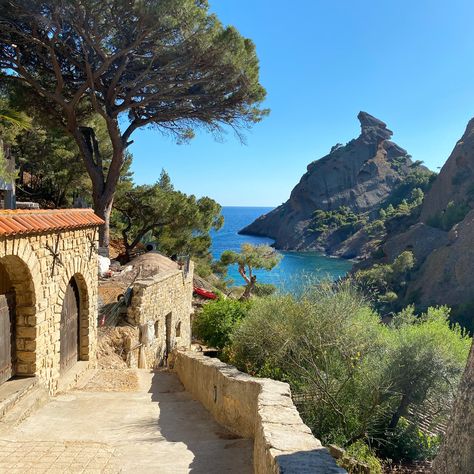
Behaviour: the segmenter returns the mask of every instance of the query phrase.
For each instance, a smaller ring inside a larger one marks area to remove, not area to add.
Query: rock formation
[[[462,137],[456,144],[450,156],[442,168],[436,180],[424,200],[421,215],[422,222],[427,222],[435,216],[445,212],[449,203],[453,203],[458,206],[473,201],[474,195],[474,119],[471,119]]]
[[[435,305],[448,305],[454,308],[455,315],[468,327],[473,327],[471,311],[474,303],[474,125],[474,118],[469,123],[463,136],[456,144],[453,151],[426,195],[422,205],[419,221],[411,226],[388,234],[386,240],[382,245],[383,253],[382,262],[392,262],[403,250],[412,250],[416,261],[416,265],[402,302],[404,304],[413,303],[420,309]],[[377,262],[372,259],[363,264],[367,266]]]
[[[390,195],[395,188],[411,170],[412,161],[406,151],[390,140],[393,133],[387,127],[385,123],[365,112],[361,112],[357,115],[361,125],[361,135],[344,146],[337,144],[328,155],[309,164],[306,172],[291,193],[289,200],[271,212],[259,218],[239,233],[275,238],[275,246],[280,249],[306,250],[316,249],[335,254],[347,236],[334,235],[328,237],[322,245],[318,237],[309,227],[315,210],[331,211],[346,206],[355,213],[370,213],[377,210]],[[338,252],[345,256],[356,256],[361,243],[355,238],[355,245],[349,244],[347,252]]]
[[[430,236],[426,239],[432,239],[433,250],[423,259],[419,259],[419,268],[408,288],[407,298],[423,307],[430,305],[442,305],[446,304],[452,307],[462,304],[474,302],[474,211],[471,211],[464,220],[452,229],[449,233],[444,232],[445,236],[439,234],[443,231],[431,228]]]

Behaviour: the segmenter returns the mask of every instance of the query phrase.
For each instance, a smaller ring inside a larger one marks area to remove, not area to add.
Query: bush
[[[347,234],[355,233],[360,226],[366,222],[366,216],[362,214],[356,214],[348,206],[340,206],[338,209],[329,211],[318,209],[313,213],[310,229],[314,232],[319,233],[329,230],[341,229],[344,228]]]
[[[256,283],[253,292],[255,296],[262,297],[269,296],[275,293],[277,289],[275,285],[271,284],[260,283]]]
[[[334,285],[329,283],[306,288],[300,297],[289,295],[276,295],[255,300],[247,316],[235,327],[227,355],[238,368],[254,375],[270,377],[290,383],[296,403],[302,417],[324,444],[333,443],[343,446],[358,438],[382,440],[397,427],[400,419],[407,416],[408,412],[416,413],[427,404],[436,406],[441,420],[445,420],[469,351],[470,339],[456,326],[450,329],[448,308],[430,308],[426,314],[416,317],[411,306],[395,316],[390,326],[382,324],[378,315],[349,280]],[[403,271],[410,259],[401,258],[397,264],[397,271]]]
[[[380,324],[378,315],[372,311],[368,303],[348,281],[335,286],[329,283],[306,289],[299,299],[289,295],[278,295],[254,301],[249,314],[233,334],[231,350],[233,363],[242,370],[261,376],[270,376],[290,383],[295,394],[302,416],[324,443],[333,442],[343,445],[346,441],[367,431],[372,409],[373,395],[377,390],[379,371],[376,366],[379,359],[383,335],[387,329]]]
[[[441,439],[439,435],[431,436],[424,433],[414,424],[408,422],[405,418],[401,418],[396,428],[392,431],[387,433],[385,439],[383,446],[379,449],[379,453],[385,457],[395,462],[404,461],[431,460],[436,456],[440,445]]]
[[[357,474],[362,471],[357,466],[353,466],[352,459],[364,464],[369,467],[370,474],[382,474],[382,466],[380,461],[377,457],[373,450],[370,449],[368,445],[361,440],[358,440],[346,448],[344,457],[337,463],[351,474]]]
[[[250,302],[242,302],[228,298],[226,299],[219,299],[205,305],[194,320],[193,327],[194,334],[205,343],[217,349],[223,349],[230,341],[230,335],[235,328],[248,313],[250,306]]]
[[[410,272],[415,266],[415,259],[412,252],[407,250],[403,252],[390,264],[376,264],[368,269],[357,271],[354,277],[356,283],[361,290],[372,297],[379,303],[378,309],[386,309],[398,300],[398,294],[405,290],[406,282],[409,276]]]
[[[413,307],[409,307],[394,317],[387,341],[385,356],[386,363],[383,380],[391,389],[386,393],[391,399],[392,412],[388,424],[389,429],[395,429],[400,419],[407,416],[410,408],[422,408],[428,401],[446,416],[455,393],[454,388],[462,375],[470,345],[470,340],[457,324],[450,328],[448,307],[431,308],[421,316],[414,315]]]
[[[454,201],[450,201],[444,211],[436,214],[430,217],[427,221],[428,225],[437,228],[448,231],[456,224],[462,221],[471,209],[467,203],[455,203]]]

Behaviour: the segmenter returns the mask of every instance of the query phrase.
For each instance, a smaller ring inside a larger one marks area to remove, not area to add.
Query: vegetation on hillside
[[[341,206],[334,210],[325,211],[320,209],[314,211],[309,230],[317,235],[320,242],[324,241],[328,234],[337,231],[343,239],[347,238],[363,228],[368,235],[380,239],[385,235],[389,221],[418,214],[425,192],[429,189],[436,175],[432,172],[424,168],[418,162],[412,165],[412,171],[394,190],[380,208],[377,214],[370,213],[359,213],[346,206]]]
[[[456,224],[462,221],[471,209],[470,205],[466,202],[455,203],[454,201],[450,201],[443,212],[438,213],[428,219],[428,225],[448,231]]]
[[[210,303],[195,321],[200,338],[222,349],[222,357],[244,371],[256,376],[269,377],[288,382],[291,386],[294,399],[304,420],[323,443],[335,443],[349,448],[350,452],[368,453],[357,444],[362,441],[381,457],[395,461],[433,458],[439,443],[436,428],[446,418],[469,351],[470,338],[456,325],[450,327],[448,307],[430,308],[423,314],[417,316],[411,306],[397,314],[389,325],[382,323],[379,315],[353,282],[346,281],[338,284],[309,285],[300,297],[278,294],[252,300],[252,305],[238,308],[238,301]],[[429,431],[419,423],[428,411],[433,414]]]
[[[372,298],[378,310],[385,312],[396,307],[396,303],[400,296],[403,296],[411,270],[414,268],[416,262],[412,252],[407,250],[401,253],[392,263],[386,264],[375,264],[367,269],[357,271],[354,275],[354,280],[363,293]]]

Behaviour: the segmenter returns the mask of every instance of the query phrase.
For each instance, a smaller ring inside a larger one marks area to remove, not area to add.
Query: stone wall
[[[60,375],[60,328],[62,304],[68,284],[74,278],[79,290],[80,305],[78,358],[95,365],[97,315],[98,266],[96,253],[98,234],[96,226],[72,230],[33,233],[26,235],[0,235],[0,293],[11,291],[15,293],[16,333],[15,339],[16,351],[16,376],[37,376],[47,387],[51,394],[57,390]]]
[[[127,312],[127,319],[130,324],[140,327],[142,341],[147,324],[150,328],[152,335],[152,341],[145,342],[144,350],[141,351],[141,358],[145,357],[146,361],[141,361],[140,366],[149,368],[161,365],[165,362],[168,354],[175,348],[189,348],[191,343],[191,324],[193,281],[193,263],[190,262],[189,271],[179,270],[170,270],[156,275],[150,278],[134,281],[132,292],[132,297]]]
[[[207,408],[219,423],[240,436],[254,439],[254,472],[258,474],[269,474],[278,473],[321,474],[344,473],[345,471],[337,466],[335,461],[302,421],[292,401],[289,385],[285,383],[252,377],[216,359],[210,358],[196,352],[186,351],[177,351],[174,355],[174,368],[185,388],[189,392]]]

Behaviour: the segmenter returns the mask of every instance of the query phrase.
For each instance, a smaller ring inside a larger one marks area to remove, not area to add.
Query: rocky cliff
[[[462,138],[457,142],[451,154],[423,200],[418,221],[412,225],[389,232],[381,246],[380,259],[372,258],[363,263],[364,268],[375,263],[390,263],[405,250],[410,250],[415,258],[416,265],[411,275],[404,295],[400,295],[400,306],[413,302],[421,310],[430,305],[448,305],[453,308],[457,320],[474,331],[472,312],[474,308],[474,118],[469,123]]]
[[[463,208],[466,214],[473,203],[474,197],[474,119],[471,118],[462,137],[456,144],[450,156],[442,168],[436,180],[424,200],[421,215],[421,221],[426,223],[438,219],[451,209],[456,208]]]
[[[280,249],[305,250],[315,249],[348,257],[358,256],[362,248],[368,242],[366,236],[360,235],[354,237],[354,232],[325,232],[323,238],[320,232],[314,230],[314,211],[335,211],[344,207],[356,214],[373,215],[412,170],[412,161],[405,150],[390,140],[393,134],[382,121],[363,111],[358,114],[361,127],[361,135],[344,146],[339,144],[333,147],[328,155],[309,164],[306,172],[291,193],[289,200],[271,212],[262,216],[239,232],[243,234],[265,236],[275,239],[275,246]],[[345,249],[345,244],[348,239],[347,245],[349,250]]]

